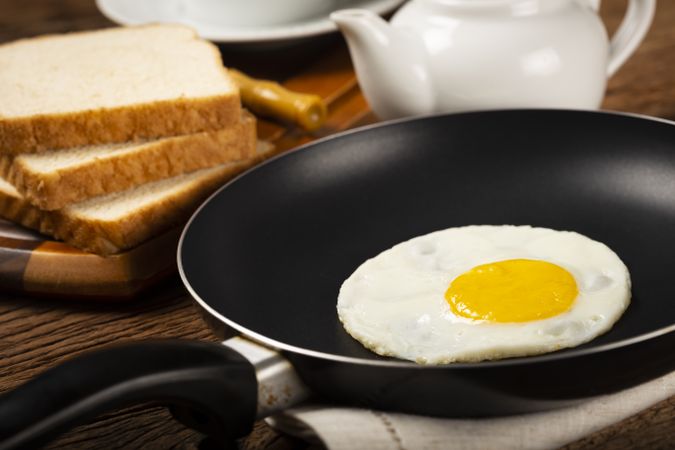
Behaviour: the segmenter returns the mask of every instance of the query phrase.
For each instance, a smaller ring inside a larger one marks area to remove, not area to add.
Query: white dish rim
[[[321,18],[311,19],[304,22],[295,23],[273,27],[220,28],[199,23],[185,19],[178,20],[174,22],[192,26],[202,38],[219,43],[268,43],[306,38],[325,34],[337,31],[337,26],[326,16]],[[139,17],[120,10],[120,0],[96,0],[96,5],[103,15],[112,21],[122,25],[139,25],[145,23],[166,22],[166,18],[157,17],[156,21],[144,16]],[[357,7],[367,9],[381,15],[389,13],[402,4],[406,0],[364,0],[358,5],[352,2],[344,7]],[[167,0],[154,0],[170,6],[175,5],[178,0],[172,3]],[[140,1],[135,4],[141,5]]]

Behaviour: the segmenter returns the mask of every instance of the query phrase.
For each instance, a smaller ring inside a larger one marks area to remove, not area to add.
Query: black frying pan
[[[38,443],[85,417],[138,400],[159,399],[173,404],[176,417],[223,440],[248,433],[257,411],[258,418],[302,400],[310,392],[327,401],[441,416],[477,416],[520,413],[558,407],[589,396],[613,392],[675,369],[675,284],[675,126],[669,122],[609,113],[523,110],[470,113],[401,121],[334,136],[273,160],[253,170],[221,189],[196,213],[183,234],[178,257],[182,278],[212,327],[219,333],[234,329],[249,339],[234,338],[223,345],[182,342],[157,342],[121,347],[71,361],[1,399],[0,432],[8,447]],[[481,363],[426,367],[374,355],[344,333],[334,310],[340,284],[364,260],[401,241],[439,229],[470,224],[523,224],[577,231],[612,247],[629,267],[633,283],[633,301],[626,313],[610,332],[583,346],[542,356]]]

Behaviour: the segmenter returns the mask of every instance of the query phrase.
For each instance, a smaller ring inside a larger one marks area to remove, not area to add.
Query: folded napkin
[[[488,449],[547,449],[556,448],[575,441],[633,415],[675,394],[675,371],[649,382],[615,394],[597,397],[568,408],[532,414],[484,419],[443,419],[359,409],[330,407],[313,405],[290,410],[267,420],[274,428],[312,442],[321,442],[330,450],[370,449],[375,450],[394,449],[398,450],[441,449],[483,450]]]

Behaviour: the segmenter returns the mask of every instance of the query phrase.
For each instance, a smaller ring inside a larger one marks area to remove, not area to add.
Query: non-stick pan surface
[[[578,232],[609,245],[629,267],[633,285],[631,306],[610,332],[578,348],[526,360],[532,363],[553,358],[564,358],[646,339],[648,335],[672,334],[675,327],[675,127],[671,123],[619,114],[571,111],[524,110],[483,112],[422,118],[377,126],[330,138],[275,159],[247,173],[219,191],[195,214],[183,237],[179,257],[185,282],[199,302],[214,316],[250,336],[279,349],[331,359],[365,362],[399,361],[378,356],[365,349],[345,332],[337,317],[335,305],[340,285],[362,262],[401,241],[439,229],[472,224],[524,224]],[[519,362],[513,359],[487,364],[508,366]]]

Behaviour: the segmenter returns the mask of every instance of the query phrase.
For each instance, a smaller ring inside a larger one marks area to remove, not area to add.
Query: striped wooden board
[[[6,221],[0,221],[0,290],[12,290],[30,294],[56,296],[77,299],[121,300],[133,298],[139,293],[175,272],[176,268],[176,248],[181,229],[172,230],[131,250],[109,257],[104,257],[84,252]],[[325,125],[311,135],[296,127],[276,123],[260,118],[258,125],[259,138],[274,143],[276,154],[343,130],[375,121],[359,91],[347,52],[342,45],[329,45],[317,64],[311,65],[301,72],[285,79],[283,83],[289,89],[320,95],[328,106],[329,114]],[[237,60],[236,55],[225,55],[226,60]]]

